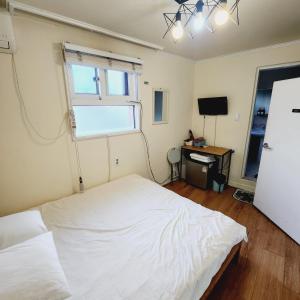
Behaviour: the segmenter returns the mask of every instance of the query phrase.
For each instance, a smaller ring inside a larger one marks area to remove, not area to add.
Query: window
[[[108,91],[108,95],[113,96],[128,96],[128,74],[127,72],[112,70],[107,70],[107,77]]]
[[[99,94],[99,87],[97,83],[99,79],[98,72],[97,68],[89,66],[79,65],[73,64],[71,65],[72,69],[72,73],[74,89],[74,93],[79,94]]]
[[[76,134],[77,137],[93,136],[101,134],[112,133],[126,131],[131,131],[135,129],[135,107],[132,105],[128,106],[73,106],[76,122],[77,123]]]
[[[134,70],[130,70],[133,64],[127,64],[125,70],[111,66],[111,64],[103,64],[103,61],[97,62],[96,60],[84,62],[80,60],[75,62],[70,59],[67,64],[71,103],[74,113],[76,125],[76,129],[74,133],[76,138],[84,138],[110,134],[125,133],[139,130],[139,113],[140,107],[137,101],[137,91],[138,87],[137,80],[138,75]]]
[[[154,90],[153,91],[153,124],[163,124],[168,122],[168,92],[164,90],[158,89]]]

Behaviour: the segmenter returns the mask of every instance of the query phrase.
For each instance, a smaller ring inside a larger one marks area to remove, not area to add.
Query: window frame
[[[98,65],[90,63],[74,62],[68,62],[67,64],[66,62],[67,68],[69,85],[71,101],[72,105],[76,105],[80,103],[83,99],[84,98],[87,103],[86,105],[96,105],[96,104],[100,99],[101,101],[102,90],[100,82],[104,79],[102,77],[101,79],[101,74],[100,74]],[[74,81],[73,78],[72,69],[72,65],[80,65],[90,67],[92,67],[98,70],[98,74],[99,80],[96,81],[97,89],[99,93],[100,94],[79,93],[75,93]]]
[[[108,103],[116,102],[129,101],[136,101],[137,97],[137,93],[136,91],[137,87],[135,85],[135,78],[133,77],[137,76],[136,74],[132,72],[128,72],[128,71],[115,68],[106,68],[102,70],[104,79],[103,89],[103,93],[104,95],[102,98],[102,100]],[[108,92],[108,79],[107,70],[112,70],[126,72],[128,75],[128,80],[127,78],[128,84],[128,95],[118,96],[120,95],[109,95]]]
[[[153,125],[157,125],[168,124],[169,120],[169,90],[162,88],[153,88],[152,93],[152,123]],[[155,92],[157,92],[158,91],[163,93],[162,104],[162,116],[164,111],[165,111],[165,119],[161,121],[155,121]]]
[[[140,109],[141,109],[138,98],[139,82],[139,75],[135,72],[112,67],[104,67],[100,64],[87,62],[75,61],[65,61],[65,72],[66,84],[68,91],[69,105],[69,109],[73,111],[73,106],[133,106],[134,122],[134,129],[115,132],[99,133],[99,134],[76,137],[76,129],[72,129],[72,138],[76,140],[82,140],[98,138],[109,136],[114,136],[141,132],[141,126],[141,115]],[[99,94],[83,94],[75,93],[72,69],[72,65],[78,65],[89,66],[97,69],[99,79],[97,82]],[[108,89],[107,74],[106,70],[116,70],[128,73],[128,95],[124,96],[115,95],[111,96],[108,95]]]
[[[130,105],[123,105],[126,106],[131,106],[133,107],[134,121],[134,126],[135,128],[130,130],[114,131],[113,131],[106,133],[100,133],[91,135],[81,136],[76,136],[76,130],[73,130],[73,140],[87,140],[92,139],[105,137],[110,136],[117,136],[131,134],[140,132],[140,128],[137,128],[137,125],[140,126],[140,110],[136,108],[140,105],[132,104],[128,104]],[[105,105],[101,105],[102,106],[107,106]],[[110,105],[108,106],[112,106],[114,105]],[[120,106],[122,105],[118,105],[116,106]],[[97,106],[101,106],[99,105],[97,105]]]

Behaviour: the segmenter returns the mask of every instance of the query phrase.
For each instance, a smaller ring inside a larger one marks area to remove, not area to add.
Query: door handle
[[[263,144],[263,148],[269,150],[271,150],[272,149],[267,142]]]

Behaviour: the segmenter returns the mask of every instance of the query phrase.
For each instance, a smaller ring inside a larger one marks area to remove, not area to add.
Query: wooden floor
[[[300,246],[284,233],[255,208],[251,205],[235,200],[232,196],[234,189],[230,188],[220,194],[210,191],[204,191],[187,184],[182,181],[171,184],[167,184],[167,188],[208,208],[219,211],[232,218],[241,224],[247,227],[249,242],[243,244],[239,261],[237,265],[233,265],[227,270],[209,298],[211,300],[232,299],[256,299],[288,299],[286,300],[300,299]]]

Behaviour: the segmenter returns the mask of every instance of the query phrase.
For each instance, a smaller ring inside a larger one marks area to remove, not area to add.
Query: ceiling
[[[88,0],[18,0],[21,2],[51,11],[112,30],[116,32],[137,38],[163,46],[166,51],[197,60],[275,44],[300,39],[300,0],[240,0],[240,27],[231,22],[217,29],[215,33],[211,33],[205,28],[192,40],[186,36],[175,44],[169,36],[162,40],[166,27],[162,12],[176,12],[177,5],[174,0]],[[189,1],[194,4],[197,1]]]

